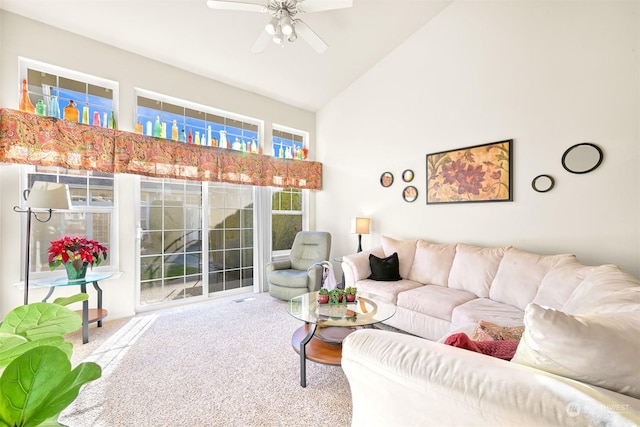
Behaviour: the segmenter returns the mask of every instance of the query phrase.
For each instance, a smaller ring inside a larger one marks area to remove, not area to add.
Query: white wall
[[[422,238],[437,242],[464,242],[481,245],[509,245],[540,253],[574,253],[586,264],[615,263],[636,276],[640,276],[640,250],[639,99],[639,3],[635,1],[548,1],[456,1],[318,113],[317,118],[318,160],[324,163],[323,191],[317,197],[318,228],[333,233],[333,257],[355,252],[358,237],[348,234],[350,217],[371,216],[373,234],[362,237],[365,249],[379,244],[381,234],[399,238]],[[514,201],[497,203],[426,205],[426,154],[513,138]],[[594,172],[584,175],[569,174],[561,167],[561,156],[566,148],[581,142],[594,142],[604,150],[604,163]],[[400,195],[405,185],[400,176],[404,169],[414,169],[419,196],[415,203],[405,203]],[[535,193],[530,181],[540,173],[553,175],[557,185],[550,193]],[[397,177],[391,188],[380,187],[379,176],[385,171],[390,171]]]
[[[120,98],[118,124],[120,129],[133,131],[135,116],[134,88],[138,87],[228,111],[264,120],[264,135],[270,135],[272,122],[310,132],[310,158],[314,157],[315,114],[236,88],[64,31],[0,10],[0,39],[3,45],[0,54],[0,106],[17,109],[19,104],[19,90],[18,57],[20,56],[119,82]],[[23,216],[12,212],[12,206],[21,205],[21,194],[19,170],[18,166],[2,166],[0,170],[0,238],[2,250],[0,262],[0,320],[13,307],[22,304],[22,293],[12,285],[21,280],[21,268]],[[104,304],[113,318],[133,314],[135,289],[135,188],[133,176],[123,175],[116,206],[119,216],[119,249],[120,269],[123,273],[121,279],[104,282]],[[36,289],[29,300],[36,301],[45,295]],[[314,227],[315,219],[312,211],[310,226]],[[270,137],[261,139],[270,144]]]

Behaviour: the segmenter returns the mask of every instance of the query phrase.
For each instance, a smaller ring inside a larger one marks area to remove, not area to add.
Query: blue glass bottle
[[[50,100],[49,109],[49,116],[57,118],[60,118],[60,109],[59,102],[57,96],[52,96]]]

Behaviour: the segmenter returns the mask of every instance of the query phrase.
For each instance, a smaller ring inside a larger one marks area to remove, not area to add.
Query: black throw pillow
[[[380,281],[397,281],[402,279],[399,273],[399,261],[397,252],[394,252],[393,254],[385,258],[379,258],[372,254],[369,257],[370,266],[372,273],[369,277],[369,279]]]

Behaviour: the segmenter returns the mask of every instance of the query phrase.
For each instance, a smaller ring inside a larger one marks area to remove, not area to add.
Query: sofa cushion
[[[573,291],[586,277],[595,267],[590,266],[586,266],[576,260],[570,260],[567,264],[563,263],[551,269],[543,278],[537,293],[532,302],[550,308],[561,309]]]
[[[456,251],[456,244],[436,244],[427,242],[423,240],[418,240],[416,247],[415,255],[407,278],[425,284],[430,284],[442,286],[447,286],[451,268]]]
[[[490,288],[489,297],[493,300],[512,305],[523,310],[535,297],[544,277],[552,268],[561,263],[567,263],[576,257],[572,255],[552,255],[548,256],[525,252],[511,247],[506,250],[503,256]]]
[[[456,253],[452,265],[448,283],[449,288],[461,289],[473,293],[479,297],[488,298],[490,286],[494,278],[499,265],[506,249],[501,247],[495,248],[485,248],[464,244],[458,244],[456,247]]]
[[[562,311],[574,314],[592,314],[627,311],[635,311],[640,318],[640,281],[614,265],[602,265],[592,269],[582,283],[577,286],[563,306]]]
[[[395,252],[391,255],[384,258],[380,258],[372,254],[369,255],[371,274],[368,278],[372,280],[383,281],[396,281],[400,280],[398,255]]]
[[[477,298],[475,294],[462,290],[448,288],[436,285],[425,285],[420,287],[403,292],[398,295],[397,301],[397,305],[415,312],[450,321],[452,313],[454,308],[466,302]]]
[[[451,329],[453,330],[467,325],[471,323],[476,325],[482,320],[491,319],[492,322],[502,326],[519,326],[523,325],[524,311],[512,306],[485,298],[476,298],[457,307],[453,310],[451,321]]]
[[[398,294],[405,291],[424,286],[420,283],[403,279],[403,280],[391,282],[378,281],[367,279],[361,280],[356,283],[358,292],[366,292],[378,295],[391,301],[395,304],[397,301]]]
[[[408,279],[409,274],[416,250],[416,240],[397,240],[386,236],[382,236],[382,247],[386,257],[396,252],[398,254],[399,262],[399,270],[401,278]]]
[[[640,316],[636,313],[616,313],[573,315],[531,303],[527,308],[525,315],[525,332],[512,362],[518,363],[628,395],[640,399],[640,342],[637,338],[640,330]]]
[[[286,269],[282,270],[275,270],[268,273],[267,276],[268,282],[275,285],[293,288],[307,288],[309,277],[306,270]]]

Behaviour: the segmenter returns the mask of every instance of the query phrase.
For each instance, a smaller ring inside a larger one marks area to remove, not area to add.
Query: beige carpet
[[[340,367],[307,362],[307,388],[300,387],[299,356],[291,347],[291,335],[302,323],[286,313],[285,302],[274,299],[267,294],[245,294],[143,314],[133,318],[106,322],[102,328],[90,327],[90,342],[82,346],[79,332],[69,336],[74,342],[74,365],[83,360],[92,360],[103,366],[102,378],[85,386],[77,399],[60,417],[60,422],[70,427],[143,426],[333,426],[350,426],[351,398],[348,383]]]

